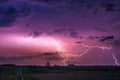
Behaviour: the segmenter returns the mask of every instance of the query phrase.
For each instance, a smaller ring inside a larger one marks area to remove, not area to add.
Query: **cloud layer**
[[[35,55],[29,55],[23,56],[25,55],[16,57],[15,56],[9,57],[3,57],[5,56],[1,57],[3,56],[0,57],[0,61],[5,61],[3,62],[9,61],[13,62],[14,61],[19,61],[31,59],[35,59],[38,58],[42,60],[53,61],[51,60],[56,61],[63,60],[64,58],[60,56],[61,55],[57,52],[48,52],[44,53],[38,53]]]

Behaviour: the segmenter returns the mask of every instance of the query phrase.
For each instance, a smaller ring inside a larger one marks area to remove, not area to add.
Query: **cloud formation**
[[[22,37],[26,36],[26,34],[34,38],[38,37],[38,39],[44,36],[44,37],[48,36],[49,37],[56,38],[54,39],[59,41],[62,46],[62,42],[67,44],[71,43],[80,44],[93,45],[110,46],[114,49],[115,48],[119,48],[120,44],[119,37],[120,31],[120,17],[119,13],[120,9],[120,0],[0,0],[0,43],[3,45],[0,45],[0,49],[1,49],[3,53],[1,55],[0,60],[3,61],[16,61],[25,60],[38,58],[46,60],[60,60],[64,59],[60,56],[60,53],[44,53],[36,54],[38,53],[33,53],[33,55],[25,55],[17,57],[13,56],[15,50],[17,52],[16,48],[20,51],[22,50],[21,49],[17,47],[22,46],[23,46],[24,49],[30,51],[36,51],[37,48],[39,53],[43,49],[41,48],[40,50],[39,43],[37,47],[37,42],[35,42],[35,48],[34,45],[34,41],[33,44],[27,44],[28,41]],[[66,50],[67,49],[71,49],[69,51],[74,54],[79,53],[81,47],[74,46],[72,47],[65,45]],[[7,54],[11,55],[12,57],[3,57],[7,55]],[[96,57],[95,53],[103,53],[98,51],[93,53]],[[7,39],[5,38],[9,38],[11,39],[12,43]],[[23,50],[23,53],[27,53],[27,52]],[[13,52],[10,53],[8,52],[12,50]],[[11,49],[13,46],[15,49]],[[30,42],[31,42],[35,40],[31,40]],[[2,49],[4,46],[4,50]],[[14,38],[14,40],[12,39],[11,38]],[[31,49],[28,48],[30,47]],[[5,49],[8,48],[7,50]],[[33,49],[36,48],[35,50]]]
[[[115,41],[111,42],[111,46],[112,45],[119,48],[120,46],[120,40],[113,40]]]
[[[29,15],[31,11],[30,5],[26,2],[24,2],[20,1],[22,2],[18,2],[14,3],[17,5],[12,5],[12,3],[10,4],[6,4],[0,5],[0,27],[10,27],[12,24],[13,26],[13,24],[17,19],[21,17],[25,17]]]
[[[2,3],[10,1],[11,0],[0,0],[0,3]]]
[[[113,3],[108,2],[104,2],[103,1],[102,6],[105,10],[106,12],[111,11],[120,11],[118,6]]]
[[[114,36],[107,36],[102,38],[98,41],[103,42],[109,40],[113,40],[114,38]]]
[[[82,39],[84,37],[80,36],[80,33],[74,29],[70,29],[60,28],[62,29],[57,29],[52,32],[66,36],[70,36],[69,37]]]
[[[64,58],[60,56],[61,55],[57,52],[47,52],[43,53],[38,53],[34,55],[21,56],[15,57],[16,56],[12,57],[5,57],[1,56],[0,59],[0,61],[18,61],[30,59],[34,59],[38,58],[42,60],[46,60],[50,61],[48,60],[58,61],[59,60],[63,60]]]
[[[30,36],[31,36],[35,38],[43,34],[42,33],[42,32],[37,31],[33,31],[29,34],[27,35]]]

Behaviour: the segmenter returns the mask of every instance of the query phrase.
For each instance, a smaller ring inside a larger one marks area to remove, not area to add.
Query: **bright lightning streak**
[[[79,54],[68,54],[68,55],[77,57],[81,57],[81,56],[86,54],[89,50],[92,50],[90,49],[86,49],[83,53]]]
[[[66,65],[66,61],[70,60],[69,59],[69,57],[80,57],[84,55],[89,51],[94,48],[104,49],[102,50],[107,49],[111,49],[111,45],[110,47],[96,46],[91,46],[83,44],[71,44],[68,46],[74,46],[79,45],[86,48],[89,48],[87,49],[83,52],[79,54],[72,54],[68,53],[65,49],[63,49],[62,45],[60,45],[55,39],[56,49],[60,52],[62,53],[60,55],[64,58],[63,63],[65,65]],[[67,45],[69,44],[65,44],[63,45]]]
[[[89,46],[84,44],[80,44],[81,46],[89,48],[95,48],[106,49],[111,49],[111,46],[109,47],[97,46]]]
[[[87,48],[89,49],[87,49],[83,52],[80,54],[74,55],[76,54],[68,54],[72,56],[80,57],[84,55],[90,50],[94,48],[105,49],[111,49],[111,45],[110,47],[96,46],[89,46],[84,44],[80,44],[80,46],[82,46]],[[71,44],[73,45],[77,45],[79,44]]]
[[[87,48],[94,48],[107,49],[111,49],[111,46],[109,47],[97,46],[98,45],[94,46],[91,46],[83,44],[71,44],[71,46],[77,45],[75,46],[79,45]]]
[[[69,59],[71,57],[80,57],[88,53],[88,51],[92,50],[93,48],[104,49],[102,50],[107,49],[111,49],[111,45],[110,47],[99,46],[95,45],[96,46],[91,46],[83,44],[68,44],[62,43],[59,41],[53,38],[53,41],[56,46],[56,50],[61,53],[59,53],[60,55],[63,59],[63,61],[62,61],[65,66],[66,64],[66,63]],[[68,52],[63,46],[63,45],[70,46],[81,46],[88,49],[86,49],[86,50],[79,54],[72,54],[68,53]],[[115,58],[115,57],[114,56],[114,58]]]
[[[58,43],[58,41],[54,39],[54,42],[56,46],[56,49],[59,53],[60,51],[60,56],[64,58],[63,63],[65,65],[66,65],[66,61],[68,58],[67,54],[69,54],[67,52],[60,43],[59,41]]]
[[[117,58],[115,57],[114,52],[112,56],[115,62],[114,62],[118,67],[120,64],[118,62]]]

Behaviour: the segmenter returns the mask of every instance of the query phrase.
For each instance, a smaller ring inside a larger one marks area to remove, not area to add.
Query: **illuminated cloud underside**
[[[120,60],[120,35],[120,4],[119,6],[120,2],[119,0],[49,0],[5,0],[7,1],[1,0],[0,3],[0,64],[6,63],[21,64],[31,64],[42,65],[49,61],[54,65],[55,64],[65,65],[69,64],[84,65],[115,65],[119,66]]]

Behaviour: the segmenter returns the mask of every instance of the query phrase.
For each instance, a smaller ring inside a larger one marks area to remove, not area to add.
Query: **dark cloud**
[[[111,28],[108,29],[99,27],[94,27],[95,30],[102,32],[107,32],[111,31]]]
[[[105,8],[106,11],[114,11],[114,9],[115,5],[113,3],[103,2],[102,7]]]
[[[0,57],[0,60],[5,61],[13,61],[16,60],[14,61],[18,60],[31,59],[37,57],[36,55],[32,56],[25,56],[13,57]]]
[[[89,4],[86,6],[88,9],[91,9],[95,6],[93,4]]]
[[[105,36],[103,37],[98,41],[102,42],[110,40],[113,40],[114,38],[113,34],[112,36]]]
[[[10,6],[4,7],[5,6],[0,6],[0,27],[8,27],[12,25],[12,23],[16,21],[16,15],[15,17],[16,9],[14,7]]]
[[[52,6],[45,3],[41,3],[37,4],[39,3],[33,4],[35,3],[31,2],[33,3],[29,2],[31,4],[32,12],[31,10],[32,16],[32,18],[36,17],[40,19],[39,20],[43,19],[43,21],[45,17],[45,20],[47,18],[48,20],[51,15],[52,16],[56,15],[57,11],[55,7],[54,9]],[[42,21],[41,20],[41,22],[42,22]],[[47,20],[46,20],[46,21],[47,21]]]
[[[94,12],[93,13],[94,15],[98,13],[99,9],[100,8],[96,7],[100,5],[97,5],[97,2],[99,3],[102,2],[101,4],[102,8],[103,8],[107,11],[120,11],[120,9],[117,4],[112,3],[108,1],[106,1],[106,2],[102,0],[98,2],[99,1],[93,0],[32,0],[24,1],[20,0],[22,1],[17,0],[19,1],[16,0],[14,3],[10,3],[6,4],[0,6],[0,27],[8,27],[12,25],[13,25],[13,24],[17,19],[21,17],[25,17],[29,15],[30,15],[31,11],[31,7],[33,9],[32,13],[36,13],[34,14],[37,15],[37,16],[43,14],[41,15],[45,15],[49,13],[49,15],[52,13],[56,13],[56,11],[63,11],[61,10],[66,11],[70,12],[68,11],[74,12],[83,10],[84,13],[84,9],[89,8],[86,10],[90,10]],[[2,3],[10,1],[11,0],[0,0],[1,4]],[[109,30],[103,29],[98,29],[102,31],[104,32]],[[61,31],[63,30],[59,31],[61,30],[57,31],[59,33],[64,31],[65,30]],[[34,4],[34,2],[39,3],[39,6],[38,4]],[[77,37],[75,36],[71,35],[74,37]]]
[[[53,31],[55,33],[67,36],[69,32],[69,30],[64,28],[60,28],[62,29],[57,29]]]
[[[2,3],[10,1],[11,0],[0,0],[0,3]]]
[[[42,55],[44,56],[53,56],[54,54],[50,52],[47,52]],[[57,52],[57,54],[58,54],[58,53]]]
[[[120,47],[120,40],[114,40],[111,44],[116,47]]]
[[[61,53],[56,52],[54,53],[47,52],[49,53],[45,53],[41,56],[45,57],[45,59],[50,60],[63,60],[63,57],[60,56]]]
[[[74,29],[67,29],[63,28],[61,29],[57,29],[51,32],[44,32],[44,33],[39,31],[35,31],[37,30],[31,32],[28,36],[30,36],[34,37],[34,38],[42,35],[46,36],[47,35],[52,35],[57,34],[71,37],[76,38],[82,39],[83,37],[79,35],[79,33]]]
[[[64,58],[60,56],[60,53],[56,52],[46,52],[44,53],[38,53],[35,55],[29,55],[25,56],[13,57],[0,57],[0,61],[16,61],[20,60],[33,59],[38,58],[46,60],[62,60]]]
[[[13,17],[17,16],[16,13],[17,15],[17,11],[13,6],[9,6],[5,5],[7,6],[0,6],[0,13],[1,15],[5,15]]]
[[[28,0],[31,2],[35,2],[40,4],[45,3],[46,3],[46,6],[48,6],[48,5],[52,7],[57,9],[59,12],[59,10],[62,11],[66,10],[77,11],[77,12],[81,11],[82,8],[85,7],[84,4],[92,5],[91,2],[94,3],[95,0],[90,1],[88,0]],[[92,6],[86,6],[90,8]]]
[[[15,6],[14,7],[16,8],[17,12],[17,16],[20,17],[25,17],[31,14],[31,6],[28,2],[24,2],[20,1],[22,2],[17,2]]]
[[[79,38],[80,36],[78,32],[75,32],[71,31],[70,33],[70,37]]]
[[[34,37],[34,38],[39,36],[42,35],[42,32],[35,31],[31,32],[28,36],[30,36]]]
[[[60,34],[68,30],[66,29],[62,28],[64,29],[57,29],[52,32],[57,33],[59,33]]]
[[[88,39],[94,40],[98,40],[100,42],[107,42],[105,41],[109,42],[107,41],[113,41],[114,40],[114,36],[112,35],[110,36],[88,36]]]
[[[89,36],[88,38],[93,40],[94,39],[99,39],[101,37],[97,36]]]
[[[1,15],[0,18],[0,27],[9,27],[16,21],[16,17],[12,17],[5,15]]]
[[[31,10],[31,9],[28,3],[24,2],[16,2],[16,5],[9,4],[1,5],[0,8],[0,27],[9,27],[20,17],[25,17],[29,15]]]
[[[57,29],[52,32],[64,35],[75,38],[79,38],[82,39],[83,37],[79,35],[79,31],[78,33],[75,29],[67,29],[63,28],[61,29]]]
[[[72,11],[79,12],[87,8],[89,10],[95,9],[93,11],[93,14],[97,14],[98,10],[101,8],[105,9],[106,12],[111,11],[120,11],[120,9],[117,3],[119,3],[119,0],[114,0],[116,1],[110,0],[98,0],[100,1],[94,0],[28,0],[33,3],[34,2],[39,3],[41,5],[47,6],[48,8],[48,6],[52,8],[56,8],[56,9],[61,11],[68,10]],[[97,8],[99,5],[99,9]]]
[[[55,2],[59,2],[64,0],[30,0],[28,1],[35,2],[49,2],[47,3]]]
[[[110,2],[104,2],[103,1],[102,6],[105,10],[106,12],[111,11],[119,11],[119,7],[115,4]]]

